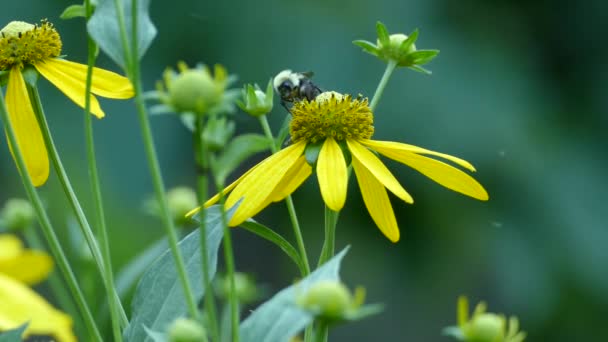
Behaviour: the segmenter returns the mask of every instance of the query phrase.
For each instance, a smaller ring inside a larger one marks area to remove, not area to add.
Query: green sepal
[[[29,65],[20,70],[26,83],[32,87],[36,87],[36,84],[39,77],[39,74],[37,70],[33,67]]]
[[[352,42],[354,43],[353,44],[361,48],[366,52],[375,56],[378,56],[378,47],[374,44],[368,41],[364,40],[356,40]]]
[[[244,134],[233,139],[228,143],[220,157],[213,161],[212,166],[217,179],[220,183],[224,183],[229,174],[233,171],[247,158],[254,154],[270,149],[272,142],[265,136],[257,134]]]
[[[324,140],[313,143],[308,143],[305,149],[305,157],[308,164],[312,166],[316,165],[316,164],[319,154],[324,142]]]
[[[450,326],[442,329],[442,335],[452,337],[458,340],[463,341],[465,340],[465,336],[464,336],[460,327],[456,326]]]
[[[386,27],[382,22],[378,21],[376,25],[377,35],[381,46],[387,46],[390,44],[390,40],[388,31]]]
[[[66,20],[81,17],[86,17],[86,9],[84,5],[70,5],[61,13],[60,18],[61,19]]]
[[[0,87],[2,87],[6,86],[8,82],[9,74],[10,70],[4,70],[0,71]]]
[[[408,68],[417,72],[419,72],[427,75],[431,75],[432,73],[433,72],[429,70],[422,67],[418,65],[413,65],[409,67]]]
[[[384,305],[379,303],[377,304],[373,304],[365,305],[354,310],[348,312],[344,314],[343,320],[348,321],[356,321],[361,320],[374,315],[381,313],[384,309]]]
[[[408,37],[407,39],[402,42],[399,48],[399,50],[403,53],[407,53],[412,45],[417,41],[419,34],[419,30],[416,28]]]
[[[21,336],[27,327],[29,323],[29,321],[14,329],[8,330],[1,333],[0,334],[0,342],[21,342],[22,340]]]
[[[278,134],[276,138],[276,144],[279,148],[283,145],[285,140],[289,134],[290,123],[292,118],[292,116],[290,115],[286,115]]]
[[[418,50],[414,52],[413,52],[408,55],[408,60],[410,60],[413,65],[421,65],[425,64],[429,62],[433,59],[439,54],[439,50]]]

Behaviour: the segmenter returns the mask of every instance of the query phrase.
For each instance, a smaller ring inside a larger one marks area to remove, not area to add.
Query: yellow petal
[[[400,238],[400,234],[391,204],[386,191],[384,187],[369,170],[354,157],[352,163],[363,199],[370,215],[380,230],[387,238],[393,242],[397,242]]]
[[[0,260],[0,273],[19,281],[28,285],[33,285],[45,280],[53,267],[53,262],[51,257],[44,252],[32,250],[25,250],[14,258],[8,259]]]
[[[64,72],[57,63],[50,62],[56,60],[50,59],[45,62],[38,63],[33,66],[48,80],[53,84],[69,98],[79,106],[84,108],[85,102],[85,80],[73,76]],[[95,96],[91,95],[90,98],[90,110],[92,114],[99,118],[101,118],[105,116]]]
[[[101,97],[116,99],[127,99],[134,97],[134,90],[132,85],[128,78],[104,69],[94,67],[93,71],[91,92]],[[79,80],[84,86],[86,83],[87,65],[60,59],[49,59],[45,61],[47,66],[60,72],[69,77]]]
[[[348,179],[347,168],[346,163],[341,148],[333,138],[328,138],[324,143],[319,154],[316,168],[321,194],[327,206],[334,211],[340,211],[343,207],[346,199]]]
[[[277,202],[282,200],[291,194],[311,175],[312,171],[312,167],[307,163],[304,155],[302,155],[286,173],[282,180],[275,188],[275,190],[271,196],[272,202]]]
[[[21,73],[17,68],[13,68],[10,72],[6,95],[6,104],[11,124],[15,133],[17,142],[24,159],[28,173],[32,181],[35,186],[40,186],[44,184],[48,178],[49,174],[49,162],[46,148],[38,122],[29,99],[25,83]],[[14,157],[13,149],[9,142],[9,146]]]
[[[376,179],[397,196],[408,203],[413,203],[413,199],[405,189],[401,186],[397,180],[381,161],[370,151],[356,141],[352,140],[347,140],[348,147],[352,154],[353,159],[357,159],[362,164],[373,174]]]
[[[300,142],[286,148],[267,158],[256,166],[236,187],[228,197],[225,207],[229,208],[236,204],[242,197],[243,199],[238,208],[229,222],[230,226],[237,226],[245,220],[253,216],[264,208],[260,206],[269,200],[270,196],[288,171],[300,157],[304,151],[306,145],[305,142]]]
[[[23,249],[23,245],[20,239],[15,236],[16,235],[10,234],[2,234],[0,237],[0,263],[6,260],[9,260],[15,258],[22,253]]]
[[[25,335],[50,335],[60,342],[75,342],[76,338],[72,331],[72,321],[70,317],[62,312],[55,309],[42,297],[25,285],[7,276],[0,274],[0,331],[3,331],[16,328],[24,323],[29,322]]]
[[[430,150],[425,149],[417,146],[396,142],[385,141],[365,140],[360,140],[359,142],[366,146],[370,147],[378,152],[382,149],[396,150],[403,151],[407,151],[419,154],[425,154],[437,156],[453,162],[473,172],[477,171],[476,170],[473,165],[465,160],[446,154]]]
[[[481,200],[488,200],[489,197],[487,191],[474,178],[462,171],[452,166],[437,160],[408,151],[401,149],[393,149],[383,146],[379,148],[374,147],[380,154],[409,166],[435,181],[445,187],[455,191],[472,197]]]

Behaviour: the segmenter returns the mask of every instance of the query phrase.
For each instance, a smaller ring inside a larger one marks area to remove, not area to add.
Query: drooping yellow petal
[[[379,181],[394,194],[403,200],[408,203],[413,203],[413,199],[402,186],[382,162],[382,161],[366,148],[354,140],[347,140],[347,144],[352,154],[353,159],[357,159],[362,164],[373,174],[375,178]]]
[[[15,132],[17,143],[23,156],[26,165],[27,171],[30,176],[32,181],[35,186],[40,186],[44,184],[48,178],[49,174],[49,161],[46,148],[39,125],[31,104],[23,77],[18,68],[12,68],[9,74],[9,80],[6,93],[6,104],[10,121]],[[9,142],[9,146],[14,157],[13,148]]]
[[[387,157],[402,163],[416,170],[445,187],[480,200],[488,200],[489,197],[487,191],[474,178],[462,171],[452,166],[440,161],[408,151],[401,149],[393,149],[383,146],[379,148],[376,147],[377,152]]]
[[[54,63],[48,63],[53,59],[49,59],[48,61],[35,64],[35,68],[48,80],[53,84],[71,100],[84,109],[85,103],[85,81],[66,73]],[[90,110],[92,114],[99,118],[106,116],[94,95],[90,95]]]
[[[347,168],[343,153],[340,147],[334,139],[330,137],[324,142],[319,154],[316,168],[321,194],[327,206],[334,211],[340,211],[343,207],[346,199],[348,179]]]
[[[453,162],[473,172],[477,171],[476,170],[473,165],[465,160],[446,154],[422,148],[417,146],[396,142],[386,141],[364,140],[360,140],[359,142],[364,145],[370,147],[375,150],[383,154],[380,150],[386,149],[393,150],[406,151],[415,153],[420,154],[424,154],[437,156]]]
[[[134,90],[132,85],[128,78],[104,69],[94,67],[93,70],[91,92],[99,96],[115,99],[128,99],[134,97]],[[65,75],[80,81],[83,85],[86,84],[87,65],[60,59],[49,59],[45,62],[48,67],[57,70]]]
[[[312,171],[312,167],[307,163],[304,155],[302,155],[286,173],[282,180],[275,188],[275,190],[270,197],[272,202],[277,202],[282,200],[291,194],[311,175]]]
[[[72,321],[70,317],[62,312],[55,309],[42,297],[25,285],[11,278],[0,273],[0,331],[3,331],[16,328],[29,321],[29,323],[24,335],[50,335],[60,342],[75,342],[76,338],[73,333],[72,328]]]
[[[288,171],[303,153],[306,146],[305,142],[300,142],[286,148],[267,158],[256,166],[236,187],[227,198],[226,207],[229,208],[236,204],[242,197],[243,199],[229,223],[230,226],[237,226],[245,220],[255,215],[262,209],[261,204],[265,203]]]
[[[400,238],[400,234],[391,204],[386,191],[384,187],[369,170],[354,157],[352,163],[363,199],[370,215],[383,234],[392,242],[397,242]]]
[[[13,258],[0,260],[0,273],[19,281],[28,285],[33,285],[38,283],[47,278],[53,267],[53,262],[51,257],[47,254],[43,252],[34,250],[23,250],[20,254]]]

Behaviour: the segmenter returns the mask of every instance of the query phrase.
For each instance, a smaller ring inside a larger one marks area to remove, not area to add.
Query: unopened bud
[[[15,230],[24,229],[31,226],[36,216],[34,209],[28,201],[23,199],[14,198],[8,200],[0,212],[0,219],[3,225],[9,230]]]
[[[169,342],[208,342],[207,336],[205,330],[202,325],[195,321],[191,319],[185,318],[177,318],[171,325],[168,332],[169,338]]]

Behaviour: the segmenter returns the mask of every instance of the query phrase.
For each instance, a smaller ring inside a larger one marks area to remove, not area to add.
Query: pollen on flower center
[[[313,101],[304,100],[295,103],[291,110],[293,117],[290,126],[290,133],[293,142],[304,141],[311,143],[315,143],[331,137],[339,141],[347,139],[370,139],[374,132],[373,115],[366,99],[359,98],[353,99],[351,95],[344,95],[334,92],[326,92],[321,94]]]
[[[14,21],[5,26],[0,32],[0,70],[7,70],[16,66],[21,67],[27,64],[35,64],[49,58],[53,58],[59,56],[61,52],[62,44],[59,34],[55,29],[52,24],[43,19],[40,24],[33,25],[25,22],[18,21]]]

